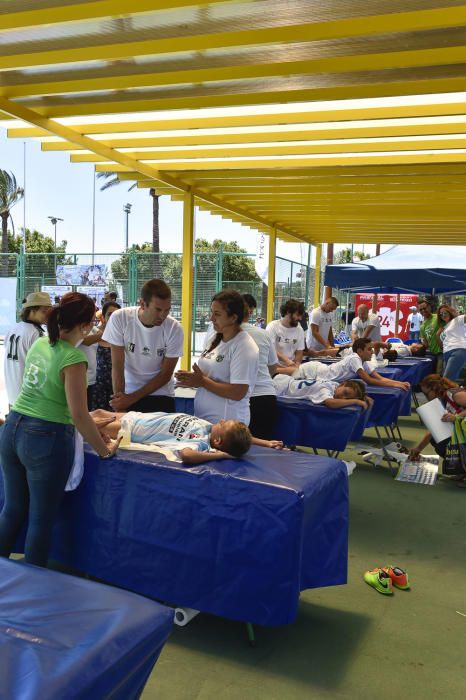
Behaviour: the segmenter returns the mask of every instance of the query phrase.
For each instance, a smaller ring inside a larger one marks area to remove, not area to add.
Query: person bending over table
[[[251,418],[249,427],[252,434],[256,437],[264,439],[272,439],[273,437],[278,415],[276,397],[276,392],[272,377],[276,373],[278,364],[277,354],[269,334],[264,329],[253,326],[248,322],[257,304],[255,298],[249,294],[242,294],[245,305],[245,317],[242,327],[255,342],[259,350],[257,375],[252,393],[250,397],[250,410]]]
[[[366,393],[365,384],[357,380],[348,380],[340,384],[334,381],[309,379],[298,379],[278,373],[273,379],[277,390],[277,395],[284,398],[309,400],[314,404],[322,404],[329,408],[336,409],[356,405],[366,409],[373,404],[373,400]]]
[[[232,458],[239,458],[247,452],[251,444],[277,449],[281,449],[284,444],[280,441],[254,438],[245,424],[237,420],[221,420],[217,423],[213,424],[203,419],[184,413],[140,413],[136,412],[114,413],[99,409],[90,413],[104,440],[116,440],[121,431],[130,437],[131,442],[148,445],[161,442],[175,449],[184,463],[195,464],[217,459]]]
[[[328,348],[333,348],[334,344],[332,325],[334,318],[334,313],[338,306],[338,300],[334,297],[330,297],[316,309],[313,310],[310,316],[310,324],[306,338],[306,345],[309,350],[320,350]]]
[[[300,322],[304,313],[304,303],[292,298],[281,304],[280,309],[281,318],[270,322],[266,327],[266,331],[269,335],[276,349],[279,365],[278,372],[283,367],[287,368],[299,366],[302,360],[305,346],[305,335]]]
[[[110,404],[114,410],[121,411],[130,408],[143,412],[158,411],[175,412],[175,406],[173,374],[179,358],[183,352],[183,331],[180,323],[169,315],[171,308],[171,289],[163,280],[153,279],[143,285],[141,292],[140,306],[119,309],[112,314],[101,338],[111,344],[113,395]]]
[[[222,419],[236,419],[248,425],[250,421],[249,398],[257,378],[259,350],[255,342],[241,326],[244,319],[245,309],[243,297],[236,290],[226,289],[214,296],[211,305],[211,316],[215,335],[209,335],[206,340],[206,346],[197,364],[193,364],[193,371],[177,371],[176,378],[178,385],[184,387],[197,388],[194,404],[194,415],[214,423]]]
[[[83,294],[72,292],[64,295],[58,306],[51,309],[47,321],[48,337],[39,338],[30,349],[27,355],[22,389],[7,418],[0,437],[0,456],[4,482],[5,502],[0,517],[0,556],[8,557],[23,526],[28,519],[25,547],[25,562],[46,567],[53,525],[73,463],[75,443],[74,425],[100,457],[107,458],[114,456],[118,446],[118,441],[104,442],[87,410],[86,377],[86,358],[83,352],[77,347],[92,329],[96,306],[89,297]]]
[[[369,362],[373,351],[373,342],[367,338],[360,338],[354,342],[352,348],[353,352],[348,354],[341,360],[330,365],[326,365],[317,361],[305,363],[293,372],[288,372],[296,379],[311,379],[328,380],[340,383],[350,379],[358,378],[371,385],[398,388],[404,390],[410,390],[410,382],[402,382],[382,377]]]

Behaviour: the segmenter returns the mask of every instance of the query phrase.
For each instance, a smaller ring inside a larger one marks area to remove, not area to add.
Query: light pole
[[[125,250],[128,250],[129,244],[129,215],[131,212],[132,204],[128,203],[124,205],[123,210],[126,215],[125,230]]]
[[[56,275],[56,262],[57,242],[57,224],[59,221],[62,222],[65,220],[59,217],[49,216],[48,217],[54,227],[54,259],[55,277]]]

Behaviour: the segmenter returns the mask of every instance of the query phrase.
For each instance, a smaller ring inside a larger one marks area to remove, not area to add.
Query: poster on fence
[[[61,298],[66,292],[72,291],[72,287],[68,285],[41,285],[41,291],[48,293],[52,304],[54,304],[57,297]]]
[[[409,331],[405,333],[407,318],[410,312],[410,306],[417,305],[418,298],[416,294],[401,294],[400,299],[398,333],[395,333],[396,309],[396,294],[377,294],[377,313],[380,320],[381,332],[382,340],[396,336],[403,340],[409,339]],[[355,306],[356,312],[359,305],[366,304],[371,309],[374,294],[356,294]]]
[[[0,335],[4,336],[11,326],[16,323],[16,295],[17,281],[16,277],[8,278],[0,278]]]
[[[58,285],[71,285],[94,286],[105,286],[107,277],[107,266],[102,263],[97,265],[57,265],[56,272],[56,280]]]
[[[85,294],[89,296],[93,299],[95,299],[96,304],[100,307],[102,306],[102,299],[106,292],[106,288],[102,286],[103,287],[85,286],[77,286],[76,291]]]

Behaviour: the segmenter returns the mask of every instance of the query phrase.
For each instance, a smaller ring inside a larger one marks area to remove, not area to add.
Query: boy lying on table
[[[252,444],[277,449],[283,448],[283,442],[274,440],[263,440],[253,437],[245,424],[236,420],[222,420],[214,424],[186,413],[141,413],[137,412],[115,413],[97,408],[91,415],[104,439],[115,439],[120,435],[129,437],[132,443],[159,446],[170,450],[186,464],[197,464],[217,459],[238,458],[245,454]]]
[[[276,374],[273,379],[277,392],[278,397],[294,399],[305,399],[310,401],[314,404],[322,404],[329,408],[336,409],[352,405],[356,405],[365,409],[373,405],[373,399],[367,396],[365,384],[357,380],[348,380],[340,384],[334,381],[309,379],[297,379],[281,374]]]
[[[350,379],[358,378],[371,385],[398,388],[404,390],[410,390],[410,382],[403,382],[389,379],[381,376],[370,363],[373,350],[373,341],[367,338],[359,338],[352,344],[352,351],[341,360],[330,365],[323,364],[318,361],[312,361],[302,364],[295,371],[284,372],[292,375],[293,379],[315,379],[340,383]]]

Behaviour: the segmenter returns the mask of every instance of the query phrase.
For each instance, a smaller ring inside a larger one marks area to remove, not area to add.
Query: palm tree
[[[18,186],[14,174],[0,169],[0,215],[2,222],[2,259],[1,272],[2,276],[8,276],[8,220],[11,216],[11,210],[14,205],[21,200],[24,195],[24,190]]]
[[[160,195],[157,195],[155,188],[150,188],[149,193],[152,198],[152,210],[153,214],[152,229],[152,252],[158,254],[153,256],[153,266],[152,264],[154,278],[161,278],[160,249],[159,216],[159,199]],[[114,173],[105,171],[97,173],[97,178],[103,178],[107,180],[100,189],[103,191],[117,185],[121,182]],[[130,191],[136,187],[138,183],[133,183],[127,190]]]

